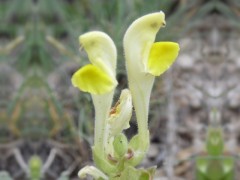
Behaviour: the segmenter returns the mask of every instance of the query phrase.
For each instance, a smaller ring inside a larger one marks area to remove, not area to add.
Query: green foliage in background
[[[41,176],[42,161],[40,157],[36,156],[32,156],[29,161],[30,178],[32,180],[40,180],[42,175]]]
[[[219,127],[209,127],[208,132],[207,141],[206,139],[207,156],[198,156],[196,159],[196,179],[199,180],[234,180],[234,175],[235,161],[233,157],[229,156],[224,156],[223,152],[224,148],[224,144],[222,134],[222,129]]]

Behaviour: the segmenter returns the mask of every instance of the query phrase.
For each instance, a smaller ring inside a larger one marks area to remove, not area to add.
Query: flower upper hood
[[[158,76],[167,70],[170,66],[175,60],[178,54],[179,49],[179,45],[174,42],[160,42],[154,43],[156,35],[160,28],[166,25],[165,19],[165,15],[161,10],[160,12],[152,13],[144,16],[134,21],[130,26],[126,32],[124,38],[124,48],[127,64],[133,64],[137,66],[136,70],[142,72],[149,73],[155,76]]]
[[[126,32],[124,37],[123,44],[126,60],[126,67],[128,76],[129,84],[129,88],[131,92],[134,106],[136,113],[138,125],[138,131],[139,135],[134,139],[140,139],[135,141],[140,143],[138,148],[142,151],[146,151],[149,145],[149,141],[142,141],[142,139],[149,139],[148,122],[148,116],[150,95],[155,77],[165,72],[172,64],[175,60],[178,54],[179,49],[179,45],[174,42],[160,42],[154,43],[156,35],[160,28],[166,25],[164,12],[160,11],[161,12],[152,13],[141,17],[134,21],[129,27]]]
[[[102,32],[97,31],[94,31],[83,34],[79,38],[80,45],[84,48],[88,55],[89,60],[93,64],[85,65],[75,73],[72,78],[72,84],[76,87],[83,91],[88,92],[95,95],[100,94],[104,94],[109,92],[115,88],[117,84],[115,77],[116,73],[116,65],[117,53],[116,48],[111,38],[106,34]]]

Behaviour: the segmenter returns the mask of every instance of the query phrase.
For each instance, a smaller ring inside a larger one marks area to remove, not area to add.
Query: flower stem
[[[105,151],[104,148],[107,142],[107,133],[106,129],[107,123],[107,119],[109,115],[109,111],[111,107],[113,96],[113,91],[110,93],[108,93],[104,95],[92,95],[92,97],[95,109],[95,120],[94,139],[94,146],[96,150],[97,148],[98,153],[100,156],[104,156]]]

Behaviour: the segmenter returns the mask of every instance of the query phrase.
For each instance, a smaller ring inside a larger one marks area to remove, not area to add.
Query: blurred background
[[[157,165],[156,178],[165,177],[170,180],[176,179],[189,180],[194,179],[194,171],[193,160],[196,155],[204,152],[207,125],[211,123],[213,109],[224,130],[225,150],[226,154],[237,155],[240,151],[240,82],[240,0],[234,0],[143,0],[6,0],[0,0],[0,180],[9,179],[19,180],[32,179],[31,160],[34,159],[36,173],[40,172],[41,179],[52,180],[77,180],[77,172],[83,166],[92,164],[91,153],[91,146],[93,142],[94,118],[94,112],[92,102],[89,94],[81,92],[71,85],[71,75],[82,66],[88,63],[87,54],[83,51],[79,51],[78,36],[88,31],[95,30],[103,31],[110,35],[116,44],[118,51],[118,59],[117,78],[119,83],[115,95],[115,101],[119,96],[120,91],[128,86],[124,62],[122,39],[127,28],[133,20],[145,14],[162,10],[166,15],[167,26],[158,33],[156,41],[175,41],[179,43],[181,48],[180,54],[173,67],[167,72],[156,80],[151,97],[149,124],[151,139],[151,146],[148,153],[141,166],[147,167]],[[131,127],[125,133],[130,137],[138,131],[134,116],[131,122]],[[236,169],[240,168],[237,162]]]

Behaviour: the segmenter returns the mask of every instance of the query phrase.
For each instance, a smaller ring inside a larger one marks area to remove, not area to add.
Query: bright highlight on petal
[[[91,64],[90,64],[83,67],[76,72],[74,74],[72,77],[72,83],[74,87],[78,87],[81,90],[85,92],[88,92],[92,94],[98,94],[98,95],[107,93],[108,92],[109,92],[115,88],[117,84],[115,80],[113,79],[107,74],[99,68],[98,67]]]
[[[148,72],[155,76],[158,76],[165,72],[172,64],[174,62],[178,55],[178,53],[180,49],[178,43],[170,42],[156,42],[158,43],[154,43],[151,48],[148,61]]]

